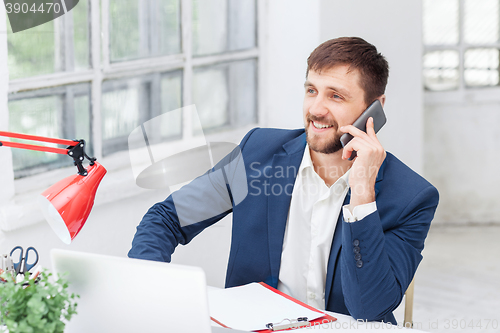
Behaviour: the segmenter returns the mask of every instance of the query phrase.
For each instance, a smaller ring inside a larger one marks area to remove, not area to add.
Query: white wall
[[[466,91],[436,92],[427,92],[425,100],[426,122],[426,137],[425,172],[429,179],[440,191],[440,205],[436,214],[436,219],[439,223],[464,224],[475,223],[479,224],[500,223],[500,175],[499,171],[500,157],[500,87],[481,89],[470,89]]]
[[[343,36],[358,36],[373,44],[387,58],[390,68],[390,74],[386,94],[387,98],[385,108],[387,116],[387,124],[380,132],[378,136],[385,148],[419,173],[423,172],[423,113],[421,69],[422,53],[421,30],[421,1],[381,0],[376,1],[364,0],[321,0],[321,24],[320,33],[321,41]]]
[[[264,48],[264,74],[262,79],[264,86],[264,92],[261,97],[265,99],[262,108],[265,127],[294,128],[303,128],[302,111],[302,105],[304,93],[303,86],[307,65],[307,57],[320,42],[320,0],[314,0],[303,1],[297,0],[271,0],[265,2],[267,14],[266,27],[263,37],[259,46]]]

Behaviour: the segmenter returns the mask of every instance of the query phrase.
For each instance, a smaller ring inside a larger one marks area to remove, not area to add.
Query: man
[[[322,43],[308,58],[304,103],[305,130],[254,129],[247,134],[240,144],[241,153],[233,152],[215,168],[151,208],[138,227],[129,256],[153,260],[168,261],[178,243],[186,244],[197,234],[229,213],[233,213],[232,243],[226,278],[226,287],[263,281],[302,301],[321,309],[348,314],[357,319],[386,321],[396,324],[392,311],[399,305],[420,261],[425,239],[438,202],[437,190],[382,147],[375,134],[372,119],[368,120],[366,134],[351,125],[374,100],[385,102],[385,88],[388,76],[388,63],[374,46],[359,38],[339,38]],[[339,142],[342,133],[350,133],[354,138],[344,149]],[[354,150],[358,154],[353,161],[348,160]],[[241,187],[249,192],[242,196]],[[241,169],[245,175],[241,183]]]

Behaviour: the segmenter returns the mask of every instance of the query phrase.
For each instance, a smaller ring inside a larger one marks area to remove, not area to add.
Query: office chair
[[[406,292],[405,293],[405,302],[404,321],[404,327],[413,328],[413,307],[414,285],[414,279],[413,279],[408,287]]]

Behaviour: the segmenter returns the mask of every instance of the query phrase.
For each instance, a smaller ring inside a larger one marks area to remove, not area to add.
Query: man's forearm
[[[351,190],[351,194],[350,205],[351,209],[359,205],[367,204],[375,201],[375,194],[374,183],[367,183],[365,184],[356,184]]]

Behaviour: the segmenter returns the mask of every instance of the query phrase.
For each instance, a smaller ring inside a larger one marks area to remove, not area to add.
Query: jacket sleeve
[[[422,258],[421,252],[438,203],[438,191],[430,185],[417,194],[401,213],[395,227],[384,231],[377,211],[354,223],[343,222],[342,233],[341,268],[342,287],[346,306],[350,314],[356,319],[371,320],[381,320],[399,305],[406,290],[411,281]]]
[[[231,212],[233,207],[244,199],[247,193],[247,182],[244,163],[242,155],[242,151],[254,129],[245,136],[240,145],[224,158],[213,168],[204,174],[170,195],[167,199],[152,206],[144,216],[138,227],[132,243],[132,247],[128,254],[129,258],[135,258],[159,261],[170,262],[172,254],[178,244],[185,245],[204,229],[220,220]]]

